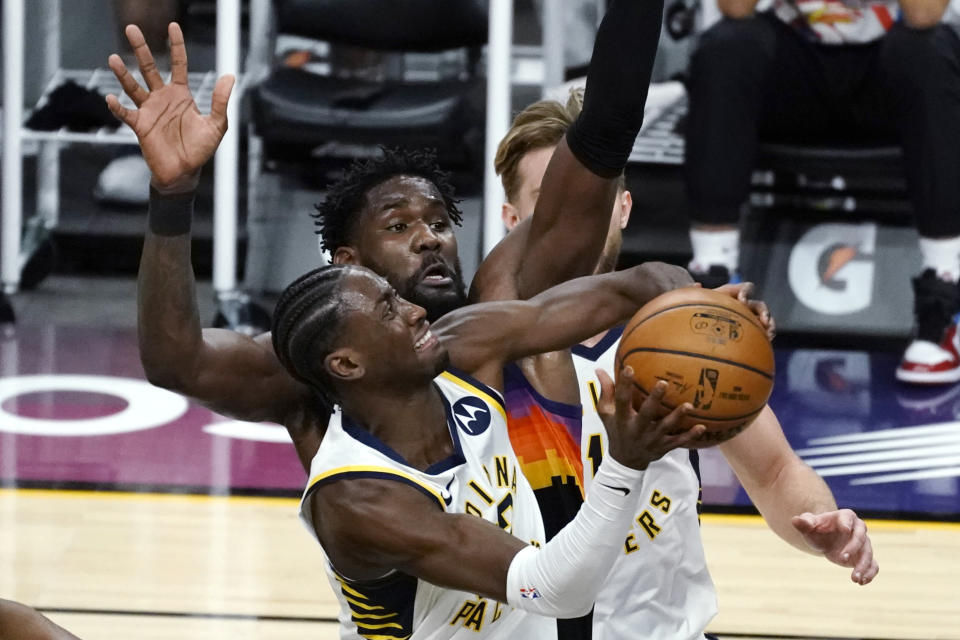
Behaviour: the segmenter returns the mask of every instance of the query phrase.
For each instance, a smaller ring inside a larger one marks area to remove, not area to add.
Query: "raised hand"
[[[113,114],[131,128],[137,136],[144,157],[152,173],[151,185],[162,193],[182,193],[196,189],[201,168],[213,155],[227,129],[227,103],[236,78],[226,75],[218,79],[213,91],[210,115],[200,114],[188,85],[187,58],[182,31],[177,23],[170,23],[168,30],[170,43],[171,77],[169,84],[164,84],[142,32],[134,25],[127,25],[125,33],[135,55],[147,88],[143,88],[128,71],[119,56],[113,53],[107,61],[126,93],[138,109],[125,109],[114,94],[106,95],[107,105]]]
[[[772,340],[775,336],[775,323],[765,302],[754,300],[749,297],[754,293],[755,285],[751,282],[742,282],[744,283],[722,285],[713,290],[732,296],[747,306],[757,317],[757,318],[765,328],[768,338]]]
[[[879,571],[865,524],[852,510],[843,509],[819,514],[805,513],[792,517],[792,524],[800,532],[811,549],[823,554],[830,561],[841,566],[853,568],[850,580],[861,585],[869,584]]]
[[[662,411],[662,400],[667,388],[666,382],[660,380],[638,408],[634,407],[633,369],[628,366],[622,370],[616,385],[602,369],[596,370],[601,386],[601,395],[598,405],[598,412],[606,428],[611,456],[625,466],[641,470],[673,449],[685,446],[699,437],[706,430],[702,424],[695,425],[684,431],[679,431],[680,420],[693,408],[689,403],[682,404],[661,419],[656,418]]]

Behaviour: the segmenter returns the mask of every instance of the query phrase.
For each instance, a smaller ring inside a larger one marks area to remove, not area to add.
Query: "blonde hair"
[[[519,163],[527,153],[543,148],[556,146],[579,115],[582,109],[583,97],[583,88],[573,88],[565,104],[552,100],[542,100],[529,105],[515,117],[509,130],[498,145],[494,164],[496,173],[500,176],[508,201],[514,201],[520,186]],[[618,180],[618,187],[622,190],[626,189],[622,173]]]

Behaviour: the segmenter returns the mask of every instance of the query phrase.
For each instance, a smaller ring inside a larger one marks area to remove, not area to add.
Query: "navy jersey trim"
[[[697,499],[696,510],[698,517],[698,522],[702,513],[703,499],[703,485],[701,477],[700,462],[699,451],[696,449],[689,449],[689,461],[696,475],[698,487],[698,495]]]
[[[476,379],[470,375],[456,368],[448,366],[445,371],[455,377],[482,391],[488,395],[498,403],[505,413],[506,406],[501,392]]]
[[[411,469],[416,469],[403,456],[367,430],[359,426],[346,414],[342,414],[341,424],[345,433],[361,443],[382,453],[391,459]],[[454,453],[422,470],[428,474],[433,475],[464,463],[465,459],[463,455],[458,432],[453,418],[448,399],[441,389],[434,384],[436,390],[443,401],[447,427],[452,439],[454,447]]]
[[[552,413],[566,418],[577,419],[582,417],[583,412],[581,404],[570,404],[552,400],[545,397],[536,390],[516,363],[508,363],[503,369],[505,389],[509,381],[526,389],[537,403],[543,408]]]
[[[590,347],[578,344],[571,348],[572,353],[577,356],[592,361],[596,361],[621,338],[625,327],[622,325],[610,329],[597,344]]]

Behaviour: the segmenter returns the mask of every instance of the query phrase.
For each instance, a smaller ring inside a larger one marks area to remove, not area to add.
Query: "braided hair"
[[[324,358],[334,349],[343,315],[338,293],[345,275],[352,267],[348,265],[327,265],[308,272],[293,282],[281,293],[275,308],[272,325],[272,340],[275,353],[286,370],[296,379],[304,383],[316,393],[327,408],[332,410],[337,401],[332,379],[323,365]]]
[[[342,178],[328,187],[327,198],[315,206],[316,212],[312,214],[317,232],[321,236],[323,249],[332,252],[342,246],[349,245],[358,218],[370,190],[392,178],[401,175],[418,176],[430,181],[438,190],[451,219],[455,224],[460,225],[462,216],[449,173],[440,169],[436,159],[436,152],[431,149],[408,150],[382,147],[382,155],[377,158],[352,163]]]

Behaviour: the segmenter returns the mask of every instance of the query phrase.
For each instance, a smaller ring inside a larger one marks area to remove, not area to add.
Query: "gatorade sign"
[[[875,269],[874,256],[876,247],[877,225],[873,223],[854,224],[830,223],[816,225],[803,234],[791,251],[788,267],[788,280],[793,293],[799,301],[814,311],[830,315],[843,315],[865,310],[871,305],[873,298]]]
[[[907,338],[913,329],[913,295],[910,278],[921,270],[916,230],[909,226],[886,224],[881,221],[856,222],[825,220],[822,215],[765,211],[752,211],[746,215],[742,231],[741,268],[743,276],[757,284],[757,297],[766,301],[773,313],[781,333],[796,332]]]

